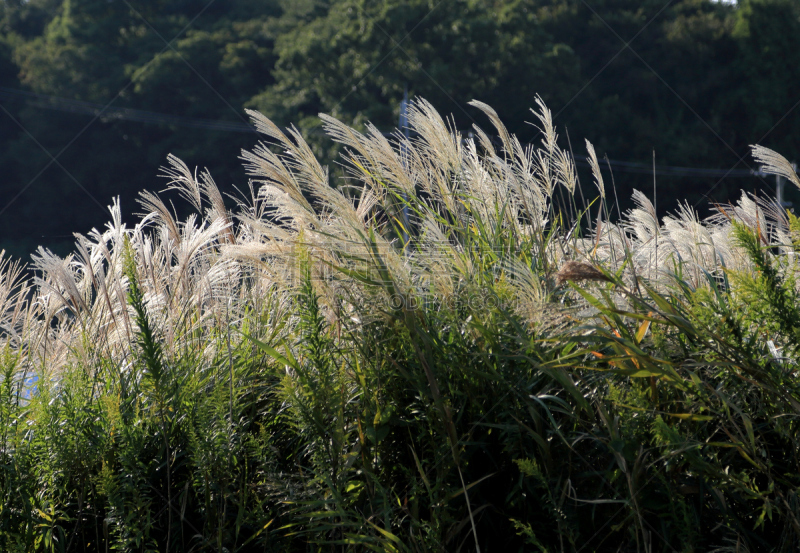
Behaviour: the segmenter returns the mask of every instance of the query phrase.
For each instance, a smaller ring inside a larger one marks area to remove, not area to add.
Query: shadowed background
[[[675,209],[680,198],[704,213],[710,201],[724,202],[738,197],[740,189],[774,194],[774,181],[747,175],[757,166],[747,156],[749,144],[760,143],[798,160],[800,109],[800,6],[788,0],[748,0],[730,4],[703,0],[402,0],[210,0],[1,0],[0,7],[0,168],[3,177],[0,201],[0,246],[27,261],[39,244],[65,255],[72,248],[73,234],[104,225],[112,197],[121,196],[124,214],[139,212],[136,197],[142,189],[159,190],[165,185],[156,175],[170,152],[194,166],[207,167],[225,193],[248,184],[237,155],[259,139],[248,128],[244,108],[256,108],[280,124],[297,124],[325,162],[335,161],[337,152],[321,132],[317,113],[330,113],[360,128],[369,120],[387,132],[396,126],[404,90],[431,101],[443,113],[451,113],[455,127],[466,132],[475,122],[488,131],[490,123],[466,102],[476,98],[492,106],[522,141],[539,141],[530,110],[538,93],[553,111],[563,146],[569,135],[576,157],[585,155],[584,137],[610,158],[621,209],[626,210],[633,188],[653,194],[652,162],[655,150],[658,213]],[[595,195],[584,167],[581,181],[588,197]]]

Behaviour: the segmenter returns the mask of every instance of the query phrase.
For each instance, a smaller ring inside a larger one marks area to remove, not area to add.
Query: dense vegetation
[[[587,143],[597,200],[587,206],[580,198],[573,157],[559,144],[550,111],[538,100],[534,117],[544,137],[536,147],[523,147],[486,104],[473,103],[491,122],[500,147],[478,128],[474,140],[452,130],[431,105],[419,100],[409,112],[413,138],[387,137],[373,126],[364,135],[329,116],[322,117],[323,129],[342,147],[347,186],[331,187],[331,178],[297,130],[286,133],[260,113],[250,112],[266,142],[243,154],[253,187],[228,211],[214,179],[173,157],[162,174],[194,212],[179,220],[158,194],[141,195],[144,217],[128,228],[116,203],[106,230],[78,236],[75,253],[64,259],[42,248],[34,259],[39,277],[31,282],[7,259],[0,270],[0,325],[3,330],[0,391],[0,551],[646,551],[795,551],[800,543],[800,441],[795,420],[800,410],[796,368],[800,336],[797,279],[800,221],[770,201],[743,195],[735,205],[718,205],[716,218],[702,223],[688,207],[660,222],[645,194],[635,192],[636,208],[611,221],[612,203],[592,145]],[[756,162],[800,187],[800,180],[784,157],[756,146]]]
[[[466,104],[474,98],[494,106],[524,142],[537,140],[527,111],[536,93],[541,94],[575,142],[586,136],[594,141],[601,156],[649,165],[654,149],[658,165],[748,169],[747,145],[758,140],[794,160],[800,148],[795,130],[800,122],[794,85],[800,78],[800,9],[794,0],[741,0],[736,4],[698,0],[444,0],[230,0],[201,3],[184,0],[1,0],[0,5],[0,158],[6,199],[0,207],[0,246],[26,259],[42,242],[65,255],[71,247],[72,233],[102,226],[108,199],[119,194],[124,214],[134,213],[137,191],[155,187],[152,176],[169,152],[212,171],[225,192],[246,180],[236,161],[239,150],[250,146],[255,136],[208,122],[244,123],[243,106],[258,109],[281,125],[298,124],[319,156],[328,163],[337,157],[319,128],[317,113],[330,113],[360,129],[368,119],[385,132],[395,127],[404,87],[454,116],[455,126],[465,132],[479,115]],[[658,176],[662,214],[684,199],[705,209],[709,201],[735,201],[739,188],[765,188],[764,180],[673,176],[666,171]],[[644,188],[653,175],[628,173],[621,166],[614,175],[623,209],[635,188]],[[132,118],[118,111],[118,107],[145,111]]]

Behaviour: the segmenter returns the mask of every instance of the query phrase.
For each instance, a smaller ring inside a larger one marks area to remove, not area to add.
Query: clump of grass
[[[296,128],[282,129],[255,111],[250,114],[266,141],[241,155],[252,180],[232,210],[208,173],[199,176],[172,155],[163,175],[196,212],[181,221],[156,193],[142,194],[143,217],[130,229],[115,202],[107,229],[77,237],[75,255],[62,259],[43,249],[34,258],[35,280],[25,281],[19,266],[0,260],[0,549],[9,551],[276,551],[316,547],[380,551],[503,550],[706,550],[734,543],[753,549],[793,550],[798,542],[797,387],[796,220],[773,205],[747,196],[703,222],[687,207],[660,220],[646,195],[635,193],[637,208],[612,221],[594,148],[587,144],[600,197],[590,206],[577,201],[578,179],[573,157],[561,147],[548,108],[536,99],[541,144],[523,146],[486,104],[472,102],[494,127],[467,139],[422,99],[409,110],[410,135],[385,136],[370,124],[361,132],[323,114],[324,129],[344,147],[344,182],[335,187]],[[755,148],[767,170],[792,178],[778,153]]]

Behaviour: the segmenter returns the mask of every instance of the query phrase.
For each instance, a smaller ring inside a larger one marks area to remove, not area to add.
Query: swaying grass
[[[162,174],[196,212],[181,221],[158,194],[142,194],[145,216],[128,229],[114,203],[108,228],[77,237],[75,254],[63,260],[40,248],[32,282],[8,259],[0,261],[0,548],[4,551],[685,551],[794,551],[800,544],[800,446],[796,421],[800,408],[796,369],[800,335],[797,280],[798,220],[769,202],[747,196],[702,222],[688,206],[660,221],[648,198],[636,192],[637,208],[613,220],[595,150],[587,143],[599,199],[584,205],[572,155],[560,147],[550,113],[539,99],[535,113],[543,138],[540,146],[522,146],[487,105],[474,101],[495,128],[466,139],[421,99],[410,109],[411,140],[399,132],[390,140],[369,124],[363,134],[323,114],[325,130],[344,147],[343,180],[334,184],[296,129],[283,130],[253,111],[253,122],[268,141],[241,155],[253,180],[230,212],[210,174],[197,174],[173,156]],[[757,146],[755,154],[766,170],[800,182],[780,155]]]

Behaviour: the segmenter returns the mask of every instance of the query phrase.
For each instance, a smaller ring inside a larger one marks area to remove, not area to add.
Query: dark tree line
[[[330,162],[335,154],[321,134],[316,114],[324,111],[359,126],[368,120],[388,130],[396,126],[404,88],[452,114],[455,126],[466,131],[473,123],[490,126],[467,102],[475,98],[492,105],[521,140],[538,140],[529,109],[538,93],[552,109],[564,140],[567,130],[577,156],[584,153],[584,137],[612,159],[649,163],[655,150],[657,165],[746,169],[754,166],[746,156],[748,144],[758,142],[800,160],[800,109],[793,109],[800,100],[800,6],[792,0],[743,0],[735,5],[704,0],[305,0],[232,0],[208,3],[177,0],[1,0],[0,7],[0,164],[2,175],[0,246],[26,258],[40,243],[65,253],[73,241],[72,234],[102,225],[108,219],[103,207],[119,194],[125,213],[135,212],[138,191],[163,187],[156,175],[168,152],[209,170],[228,192],[247,183],[237,157],[242,147],[252,147],[257,135],[164,122],[147,123],[68,109],[53,97],[182,117],[185,121],[208,120],[244,123],[244,107],[257,108],[276,121],[301,127],[322,157]],[[754,178],[693,178],[658,175],[659,208],[664,213],[682,199],[699,206],[738,198],[740,188],[769,190],[770,183]],[[633,188],[652,190],[652,175],[615,171],[614,178],[623,210]]]

